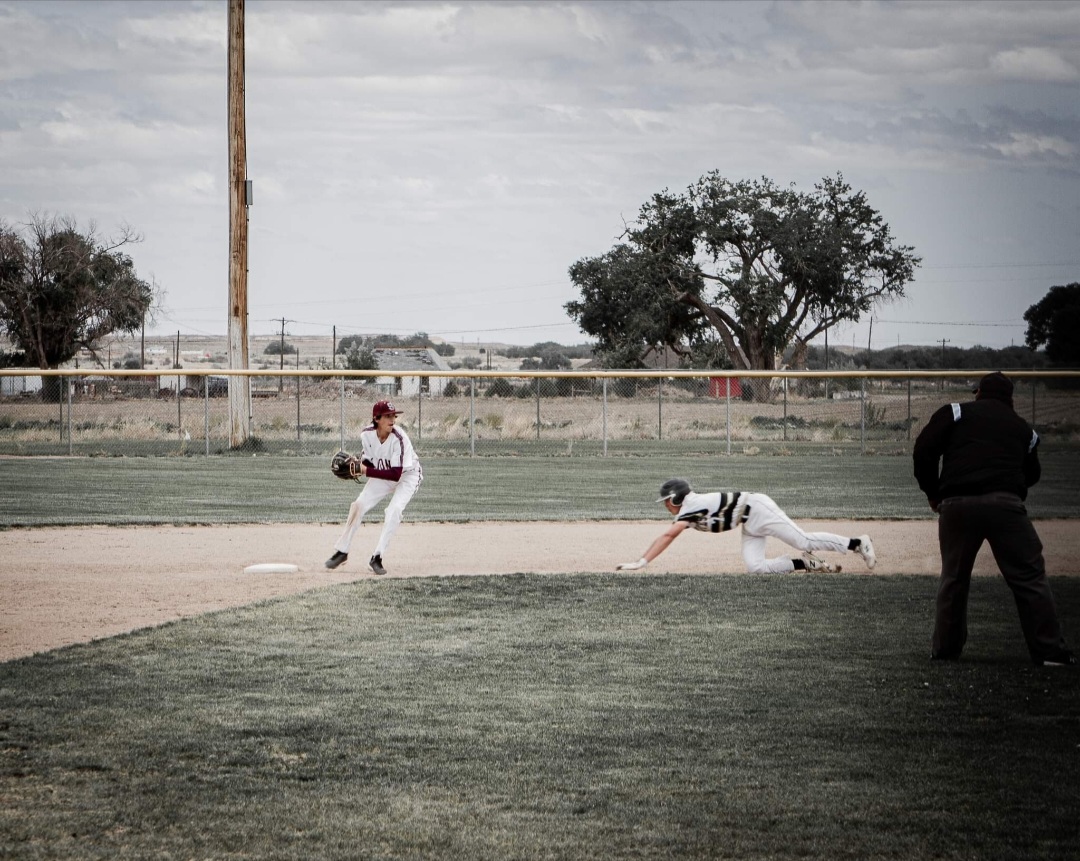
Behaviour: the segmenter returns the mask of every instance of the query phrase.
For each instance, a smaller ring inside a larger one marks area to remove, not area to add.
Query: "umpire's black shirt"
[[[955,496],[966,496],[997,492],[1014,493],[1022,500],[1027,497],[1027,489],[1039,480],[1042,471],[1037,455],[1038,436],[1029,425],[1014,412],[1010,401],[984,396],[972,402],[946,405],[935,412],[916,440],[914,448],[914,473],[919,486],[932,502]],[[939,459],[943,460],[939,477]]]

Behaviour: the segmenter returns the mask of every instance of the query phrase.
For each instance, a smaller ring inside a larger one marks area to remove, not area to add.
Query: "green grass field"
[[[1028,665],[1010,594],[998,578],[973,583],[969,648],[960,664],[935,665],[926,660],[934,580],[914,577],[523,576],[357,582],[0,664],[0,857],[7,859],[722,859],[1076,859],[1080,673]],[[1080,619],[1080,579],[1054,584],[1064,617]]]
[[[728,488],[769,493],[793,518],[889,519],[930,517],[929,510],[912,477],[910,457],[758,456],[688,456],[663,452],[649,457],[575,458],[424,458],[425,481],[408,510],[408,519],[423,521],[624,519],[661,518],[665,513],[652,502],[661,483],[671,476],[685,476],[699,489]],[[194,458],[0,458],[0,526],[91,524],[286,522],[342,522],[360,486],[331,477],[328,457],[259,456]],[[1028,509],[1035,518],[1080,518],[1080,456],[1070,450],[1043,454],[1043,480],[1031,490]]]
[[[961,663],[936,666],[927,660],[935,580],[921,577],[573,575],[364,580],[0,664],[0,859],[611,859],[1074,859],[1080,794],[1080,673],[1029,666],[1010,592],[998,577],[973,582],[969,646]],[[930,516],[905,457],[754,456],[708,457],[664,453],[649,458],[424,458],[425,482],[407,513],[412,520],[661,518],[655,490],[670,475],[688,476],[702,489],[721,486],[768,492],[795,518],[918,518]],[[0,527],[95,523],[340,522],[359,487],[330,477],[327,457],[261,456],[199,458],[0,458]],[[1036,518],[1080,517],[1080,458],[1049,451],[1028,508]],[[1067,633],[1080,621],[1080,578],[1057,578],[1053,585]]]

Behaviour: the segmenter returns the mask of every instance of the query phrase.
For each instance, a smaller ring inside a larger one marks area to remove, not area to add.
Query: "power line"
[[[577,325],[568,321],[563,323],[547,324],[540,324],[524,326],[510,327],[501,327],[485,329],[453,329],[448,333],[469,333],[473,334],[478,333],[494,332],[515,331],[537,329],[546,329]],[[437,332],[432,334],[444,335],[449,334],[445,332]]]
[[[899,325],[922,325],[945,326],[984,327],[1014,327],[1026,325],[1023,321],[1009,322],[970,322],[948,321],[919,321],[897,320],[884,320],[880,318],[875,318],[878,323],[889,323]]]
[[[1045,284],[1048,279],[1044,274],[1034,276],[1013,276],[1001,278],[994,278],[982,277],[958,279],[953,278],[940,280],[926,280],[915,277],[911,283],[922,286],[928,285],[973,284],[1012,284],[1017,285],[1026,283],[1040,285]]]
[[[1031,268],[1054,267],[1080,266],[1080,261],[1067,261],[1058,263],[1051,262],[1035,263],[1007,263],[985,264],[945,264],[933,266],[927,266],[919,267],[925,270],[942,269],[985,269],[1008,268]]]

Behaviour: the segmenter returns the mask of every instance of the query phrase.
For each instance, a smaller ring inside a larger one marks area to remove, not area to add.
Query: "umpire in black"
[[[1039,436],[1013,409],[1013,383],[998,371],[981,378],[973,402],[948,404],[935,412],[917,438],[914,448],[914,474],[933,511],[939,514],[938,531],[942,565],[937,595],[931,657],[935,660],[957,660],[967,639],[967,608],[971,574],[979,548],[987,540],[1002,574],[1013,593],[1028,650],[1036,666],[1076,664],[1063,638],[1056,607],[1045,570],[1041,542],[1023,504],[1029,488],[1040,479],[1041,469],[1037,451]]]

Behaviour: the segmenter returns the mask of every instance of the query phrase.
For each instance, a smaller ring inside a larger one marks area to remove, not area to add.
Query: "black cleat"
[[[335,552],[325,563],[325,567],[328,569],[335,569],[349,559],[347,554],[336,550]]]
[[[369,565],[372,571],[377,575],[384,575],[387,573],[382,563],[382,559],[380,553],[372,556],[369,562]]]

